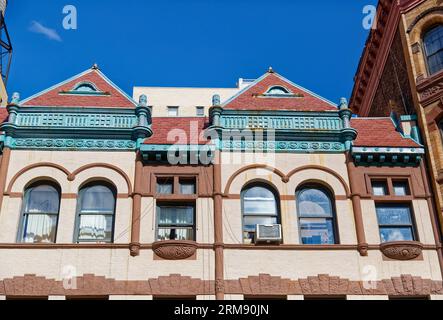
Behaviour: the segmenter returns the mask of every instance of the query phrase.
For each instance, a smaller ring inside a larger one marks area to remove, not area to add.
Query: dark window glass
[[[393,184],[394,192],[396,196],[406,196],[410,195],[409,185],[407,181],[394,181]]]
[[[440,71],[443,67],[443,26],[439,25],[430,30],[425,34],[424,39],[424,45],[427,61],[429,72],[431,75]]]
[[[84,187],[80,190],[79,197],[78,220],[78,231],[77,242],[106,242],[108,243],[113,241],[113,234],[116,199],[116,193],[113,187],[102,184],[92,184]]]
[[[288,296],[270,296],[262,295],[264,296],[257,295],[259,296],[253,296],[245,295],[244,298],[244,300],[255,300],[257,301],[266,300],[270,301],[268,300],[288,300],[287,297]]]
[[[173,187],[174,183],[174,179],[172,177],[170,178],[158,178],[157,181],[157,193],[160,194],[173,194],[174,189]]]
[[[412,301],[415,300],[430,300],[430,297],[428,296],[395,296],[391,296],[390,295],[389,300],[400,300],[398,301],[404,300],[408,300]]]
[[[273,95],[277,96],[281,95],[285,95],[289,94],[289,91],[283,87],[279,86],[273,86],[265,93],[268,95]]]
[[[158,219],[157,226],[158,231],[157,234],[157,240],[161,241],[166,240],[195,240],[195,210],[194,206],[186,205],[159,205],[157,208]]]
[[[203,117],[205,114],[205,108],[203,107],[196,107],[196,115],[199,117]]]
[[[270,225],[279,223],[279,214],[276,196],[266,185],[254,185],[249,187],[248,187],[242,191],[243,224],[243,238],[245,243],[255,242],[256,225]]]
[[[372,181],[372,191],[374,196],[385,196],[388,194],[388,190],[386,181]]]
[[[30,186],[25,192],[23,211],[23,225],[22,230],[23,232],[20,241],[27,243],[55,243],[57,225],[60,203],[60,193],[59,188],[51,184],[40,183]]]
[[[179,107],[177,106],[172,106],[168,107],[168,116],[171,117],[177,117],[179,114]]]
[[[328,192],[321,188],[304,188],[297,193],[297,210],[298,210],[301,239],[303,244],[336,244],[334,210],[332,201]]]
[[[314,300],[319,301],[324,300],[322,301],[335,300],[347,300],[346,296],[342,296],[338,295],[340,296],[304,296],[304,300]]]
[[[97,90],[90,84],[82,84],[78,86],[75,90],[75,91],[80,92],[96,92]]]
[[[191,179],[185,178],[179,180],[180,188],[180,193],[184,195],[192,195],[196,193],[196,184],[195,179]]]
[[[66,300],[81,301],[96,301],[109,300],[109,296],[68,296],[67,295]]]
[[[415,239],[413,223],[410,206],[403,204],[380,204],[376,206],[376,209],[380,231],[381,243],[399,241],[414,241]]]
[[[168,301],[166,300],[177,301],[188,301],[197,300],[197,297],[195,296],[153,296],[153,300],[163,300]]]

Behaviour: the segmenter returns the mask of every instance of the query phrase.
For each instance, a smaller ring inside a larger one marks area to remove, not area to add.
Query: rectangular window
[[[377,216],[379,225],[381,242],[383,243],[387,242],[402,241],[412,241],[416,240],[414,226],[410,206],[406,204],[378,204],[376,207]]]
[[[268,295],[270,296],[264,295],[255,295],[257,296],[249,295],[245,295],[244,298],[244,300],[281,300],[288,300],[288,297],[286,296],[276,296]]]
[[[92,301],[90,300],[97,301],[104,301],[109,300],[109,296],[66,296],[66,300],[79,301],[87,301],[85,300]]]
[[[194,178],[182,178],[179,180],[180,188],[180,193],[183,195],[194,195],[196,192],[196,183]]]
[[[6,296],[6,300],[9,301],[25,301],[44,300],[48,300],[48,296]]]
[[[169,195],[174,193],[173,187],[174,183],[174,179],[171,177],[167,177],[169,178],[158,178],[157,181],[157,194],[165,194]]]
[[[304,296],[304,300],[310,300],[319,301],[324,300],[322,301],[335,300],[347,300],[347,297],[345,296],[338,295],[336,296]]]
[[[161,241],[168,240],[186,240],[195,241],[195,207],[191,205],[159,205],[157,208],[157,224],[158,228],[157,236],[157,240]]]
[[[410,195],[410,193],[408,181],[393,181],[393,186],[394,192],[396,196],[406,196]]]
[[[205,114],[205,108],[203,107],[198,106],[197,108],[196,106],[196,115],[199,117],[203,117]]]
[[[372,191],[374,196],[384,196],[388,195],[388,190],[386,181],[372,181]]]
[[[397,300],[399,301],[404,300],[408,301],[421,300],[430,300],[430,296],[391,296],[390,295],[389,300]]]
[[[171,117],[177,117],[178,115],[179,107],[177,106],[169,106],[168,109],[168,116]]]
[[[188,301],[197,300],[197,297],[195,296],[153,296],[153,299],[151,300],[159,300],[159,301],[163,300],[167,301],[168,300],[173,300],[171,301],[177,300],[184,301],[182,300]]]

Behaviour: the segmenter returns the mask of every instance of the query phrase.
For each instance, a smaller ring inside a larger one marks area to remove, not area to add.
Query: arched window
[[[303,244],[334,244],[338,243],[336,228],[334,204],[331,199],[331,194],[325,188],[318,186],[305,186],[297,192],[297,208],[299,217],[299,221],[301,240]]]
[[[275,191],[267,185],[262,183],[255,183],[244,188],[241,196],[242,200],[243,222],[243,239],[245,243],[255,242],[256,225],[267,225],[278,224],[280,219],[278,200],[278,197]]]
[[[287,95],[291,93],[285,88],[281,86],[274,86],[270,88],[269,89],[266,93],[266,95],[283,95]]]
[[[24,201],[22,211],[22,225],[19,237],[19,242],[32,243],[55,243],[60,203],[60,190],[58,186],[50,182],[39,182],[34,184],[33,184],[26,189],[24,195]]]
[[[439,25],[426,32],[423,38],[425,52],[428,69],[430,75],[434,74],[443,69],[443,25]]]
[[[85,185],[79,192],[77,225],[76,240],[78,242],[94,242],[113,243],[114,220],[116,203],[116,191],[114,187],[109,184],[100,182],[101,183],[93,183]]]

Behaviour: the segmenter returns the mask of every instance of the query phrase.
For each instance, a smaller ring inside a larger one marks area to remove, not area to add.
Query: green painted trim
[[[401,115],[400,118],[401,121],[416,121],[417,119],[417,115]]]
[[[355,147],[350,151],[356,165],[361,166],[394,166],[398,167],[413,166],[418,166],[423,158],[425,152],[424,148],[389,148],[375,147],[371,148],[367,147]]]
[[[216,146],[212,144],[202,145],[175,145],[155,144],[142,144],[140,147],[140,151],[143,152],[157,152],[180,151],[193,152],[198,151],[198,152],[202,151],[206,151],[210,150],[214,151],[216,150]]]
[[[78,151],[91,151],[95,150],[100,151],[134,151],[136,148],[136,142],[131,140],[122,140],[100,139],[68,139],[46,138],[19,138],[17,139],[13,138],[8,144],[11,149],[22,150],[55,150]]]
[[[13,149],[74,150],[135,150],[140,140],[148,138],[152,135],[150,110],[143,112],[136,108],[96,108],[90,109],[77,107],[73,108],[61,107],[56,108],[48,107],[16,107],[12,112],[9,121],[0,125],[0,130],[5,132],[5,144]]]
[[[346,147],[344,143],[338,142],[305,141],[274,141],[270,142],[266,141],[220,141],[220,149],[225,152],[234,151],[249,151],[254,152],[261,151],[266,152],[285,153],[342,153],[346,151]]]

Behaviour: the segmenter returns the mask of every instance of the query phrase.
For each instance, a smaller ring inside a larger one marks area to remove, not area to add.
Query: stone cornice
[[[13,149],[79,150],[87,150],[135,150],[143,139],[152,136],[150,110],[146,108],[126,109],[95,108],[47,107],[22,107],[18,105],[9,105],[8,110],[10,115],[8,121],[0,125],[0,130],[4,132],[5,145]]]

